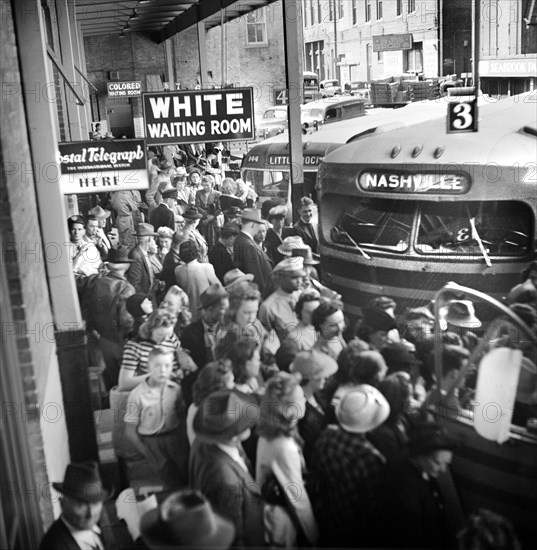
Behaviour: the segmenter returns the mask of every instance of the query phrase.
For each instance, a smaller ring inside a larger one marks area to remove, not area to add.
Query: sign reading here
[[[114,141],[107,140],[59,143],[60,187],[63,194],[82,194],[102,192],[110,192],[122,190],[147,189],[149,185],[146,163],[145,145],[143,140],[133,140],[122,139]]]
[[[227,141],[239,141],[252,140],[255,136],[252,88],[235,88],[231,89],[142,93],[146,133],[145,131],[147,145],[154,145]]]
[[[373,51],[377,52],[388,51],[407,50],[412,49],[413,42],[412,38],[412,34],[389,34],[385,35],[373,35]]]
[[[125,97],[132,97],[141,96],[142,91],[141,88],[141,81],[133,81],[129,82],[108,82],[107,85],[108,98]]]

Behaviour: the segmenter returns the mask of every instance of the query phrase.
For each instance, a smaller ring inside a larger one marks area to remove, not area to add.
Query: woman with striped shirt
[[[157,346],[172,350],[174,356],[173,365],[174,377],[178,379],[182,378],[184,370],[190,370],[193,363],[186,361],[178,361],[178,355],[185,357],[185,352],[181,349],[179,340],[174,333],[174,326],[177,318],[166,310],[155,310],[140,327],[138,336],[126,343],[124,348],[118,386],[119,391],[130,391],[145,379],[148,373],[147,362],[150,351]]]

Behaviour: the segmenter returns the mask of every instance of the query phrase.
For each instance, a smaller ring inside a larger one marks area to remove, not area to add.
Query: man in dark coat
[[[137,244],[129,253],[129,257],[132,261],[131,265],[126,274],[126,278],[132,285],[138,293],[149,295],[156,308],[157,304],[154,289],[154,273],[148,257],[148,251],[151,239],[158,235],[154,230],[153,226],[145,223],[138,224],[136,233],[135,233]]]
[[[107,391],[117,385],[123,350],[126,340],[133,330],[134,320],[126,307],[126,299],[135,293],[135,288],[125,279],[125,273],[130,267],[132,260],[128,259],[128,248],[120,246],[118,249],[111,248],[108,255],[108,274],[94,277],[88,284],[83,296],[86,308],[88,330],[96,331],[99,335],[98,344],[103,356],[106,367],[103,373],[103,378]]]
[[[224,316],[229,306],[228,294],[221,285],[213,285],[200,295],[201,318],[185,327],[181,335],[181,346],[188,351],[198,367],[198,371],[188,374],[181,383],[183,398],[188,407],[192,401],[192,387],[200,370],[209,362],[215,360],[215,349],[219,342],[225,336]]]
[[[305,244],[309,245],[314,253],[318,253],[318,230],[316,226],[311,223],[313,218],[313,210],[314,204],[313,200],[307,197],[303,197],[300,202],[298,211],[300,218],[293,226],[293,229],[286,235],[295,235],[301,237]]]
[[[176,189],[169,189],[161,192],[162,202],[155,209],[151,211],[150,218],[150,222],[156,231],[163,226],[168,227],[173,231],[175,231],[175,218],[174,207],[177,203],[178,193]]]
[[[263,293],[268,283],[272,269],[272,265],[266,253],[254,242],[254,236],[258,233],[259,225],[266,223],[262,220],[259,209],[247,209],[241,214],[242,222],[242,228],[234,243],[234,260],[235,266],[246,273],[250,273],[254,275],[254,282],[258,285],[261,292]]]
[[[102,550],[105,548],[98,525],[103,507],[103,502],[111,496],[112,491],[104,487],[99,475],[97,463],[92,462],[68,465],[63,483],[52,483],[53,487],[61,494],[60,501],[62,514],[51,526],[42,539],[39,550],[80,550],[91,548]]]
[[[239,233],[239,227],[234,223],[226,223],[220,230],[220,234],[217,242],[209,251],[208,257],[210,263],[214,266],[216,275],[223,284],[224,282],[224,275],[229,271],[235,268],[233,261],[233,255],[234,243]]]
[[[201,405],[194,419],[194,428],[196,435],[190,458],[190,482],[193,488],[201,491],[209,500],[215,511],[234,523],[236,533],[232,548],[262,548],[264,544],[264,504],[258,488],[252,476],[251,466],[244,453],[241,442],[249,437],[259,415],[257,401],[253,396],[228,390],[221,390],[211,394]]]

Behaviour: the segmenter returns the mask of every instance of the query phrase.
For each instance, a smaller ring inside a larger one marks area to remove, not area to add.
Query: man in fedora
[[[142,215],[140,208],[142,204],[140,192],[135,190],[123,190],[112,193],[111,200],[111,205],[117,215],[116,220],[119,236],[119,243],[124,245],[131,246],[135,244],[134,238],[135,224],[142,221]]]
[[[211,394],[202,403],[192,423],[197,436],[191,450],[190,465],[190,479],[192,487],[200,491],[208,498],[215,511],[233,523],[236,533],[232,546],[236,548],[262,548],[264,544],[264,522],[263,518],[264,504],[258,488],[252,476],[249,462],[244,453],[241,442],[248,438],[259,417],[259,407],[255,397],[230,390],[221,390]]]
[[[190,549],[203,548],[210,548],[214,550],[224,550],[229,548],[235,537],[235,529],[232,523],[220,515],[214,512],[211,505],[203,494],[196,490],[186,489],[172,493],[167,497],[157,509],[148,511],[142,518],[140,528],[142,539],[149,549],[161,550],[165,548],[186,548]]]
[[[256,209],[247,209],[241,214],[242,224],[241,230],[234,243],[234,265],[246,273],[250,273],[254,275],[254,282],[258,284],[260,291],[263,292],[268,284],[269,279],[272,269],[272,265],[267,255],[255,242],[254,237],[258,232],[260,224],[266,223],[261,217],[260,211]]]
[[[161,227],[167,227],[174,231],[175,231],[175,207],[178,195],[177,190],[172,188],[173,189],[167,189],[161,192],[162,201],[156,208],[151,211],[149,218],[151,224],[156,231]]]
[[[185,377],[182,383],[183,397],[188,406],[192,401],[192,387],[201,369],[208,363],[214,360],[216,347],[226,334],[224,323],[224,317],[229,305],[228,294],[221,284],[214,284],[201,294],[199,302],[201,317],[184,328],[181,334],[181,346],[187,350],[198,367],[198,371]]]
[[[97,205],[90,209],[87,216],[94,216],[97,218],[99,226],[105,235],[109,234],[112,228],[111,211],[103,208],[99,205]]]
[[[292,331],[296,336],[296,329],[298,322],[295,310],[295,307],[299,297],[303,278],[306,274],[304,269],[303,258],[299,257],[293,258],[286,258],[276,265],[273,270],[274,279],[277,286],[276,290],[264,300],[259,309],[259,319],[268,331],[275,330],[282,344]]]
[[[374,387],[362,383],[347,392],[336,405],[335,410],[338,426],[328,426],[317,441],[312,457],[310,468],[314,485],[317,489],[314,504],[320,522],[321,540],[320,546],[341,547],[370,547],[377,546],[371,528],[376,510],[376,493],[385,461],[384,456],[366,439],[366,434],[379,426],[388,418],[390,407],[383,395]]]
[[[96,246],[100,253],[102,260],[105,261],[111,246],[111,244],[100,225],[99,218],[94,215],[89,215],[86,224],[86,232],[84,236],[84,241],[92,243]]]
[[[215,267],[215,271],[217,276],[221,282],[224,282],[224,275],[235,267],[233,261],[234,243],[239,233],[239,226],[234,223],[225,223],[220,229],[218,240],[210,250],[208,255],[209,261]]]
[[[153,268],[148,257],[148,252],[151,240],[158,235],[154,230],[153,225],[142,223],[137,226],[135,234],[137,244],[129,251],[129,257],[132,261],[131,265],[126,274],[127,279],[135,289],[137,293],[145,294],[150,296],[154,306],[157,306],[155,294],[155,277]]]
[[[120,246],[109,250],[107,265],[108,272],[95,278],[88,287],[85,296],[85,300],[87,315],[87,329],[95,331],[98,335],[98,342],[106,367],[103,373],[103,378],[107,391],[117,384],[124,344],[133,329],[134,319],[127,310],[126,302],[129,297],[135,294],[135,289],[124,276],[134,260],[128,258],[129,251],[127,247]]]
[[[104,486],[100,477],[97,463],[92,462],[68,464],[63,483],[52,483],[53,487],[60,493],[61,516],[51,526],[42,539],[39,550],[85,550],[89,549],[104,550],[105,548],[100,529],[98,525],[102,511],[103,503],[112,496],[113,490]]]

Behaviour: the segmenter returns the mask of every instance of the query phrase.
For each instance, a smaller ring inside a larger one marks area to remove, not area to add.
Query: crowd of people
[[[300,202],[298,223],[287,225],[287,206],[275,202],[256,209],[254,189],[225,177],[220,184],[211,172],[186,171],[165,157],[159,162],[150,161],[151,186],[145,195],[145,213],[136,191],[115,192],[109,201],[116,214],[97,206],[86,217],[69,217],[73,267],[90,340],[103,357],[105,388],[123,404],[124,444],[149,464],[171,496],[142,522],[142,534],[148,547],[214,545],[218,547],[453,547],[457,533],[448,531],[446,509],[437,477],[449,467],[456,441],[420,407],[434,394],[442,396],[445,408],[470,409],[474,385],[467,360],[481,342],[475,332],[482,328],[472,302],[455,295],[442,310],[442,371],[438,377],[433,359],[435,317],[426,306],[396,313],[397,303],[385,295],[363,305],[361,319],[350,327],[339,295],[319,281],[318,236],[312,199],[304,197]],[[511,309],[535,331],[537,295],[532,277],[537,278],[537,262],[508,296]],[[514,414],[523,420],[537,415],[535,373],[530,367]],[[175,524],[175,518],[203,518],[215,527],[211,532]],[[118,230],[119,244],[109,242],[111,217]],[[528,361],[536,365],[534,346],[521,346]],[[505,327],[499,339],[511,336]]]

